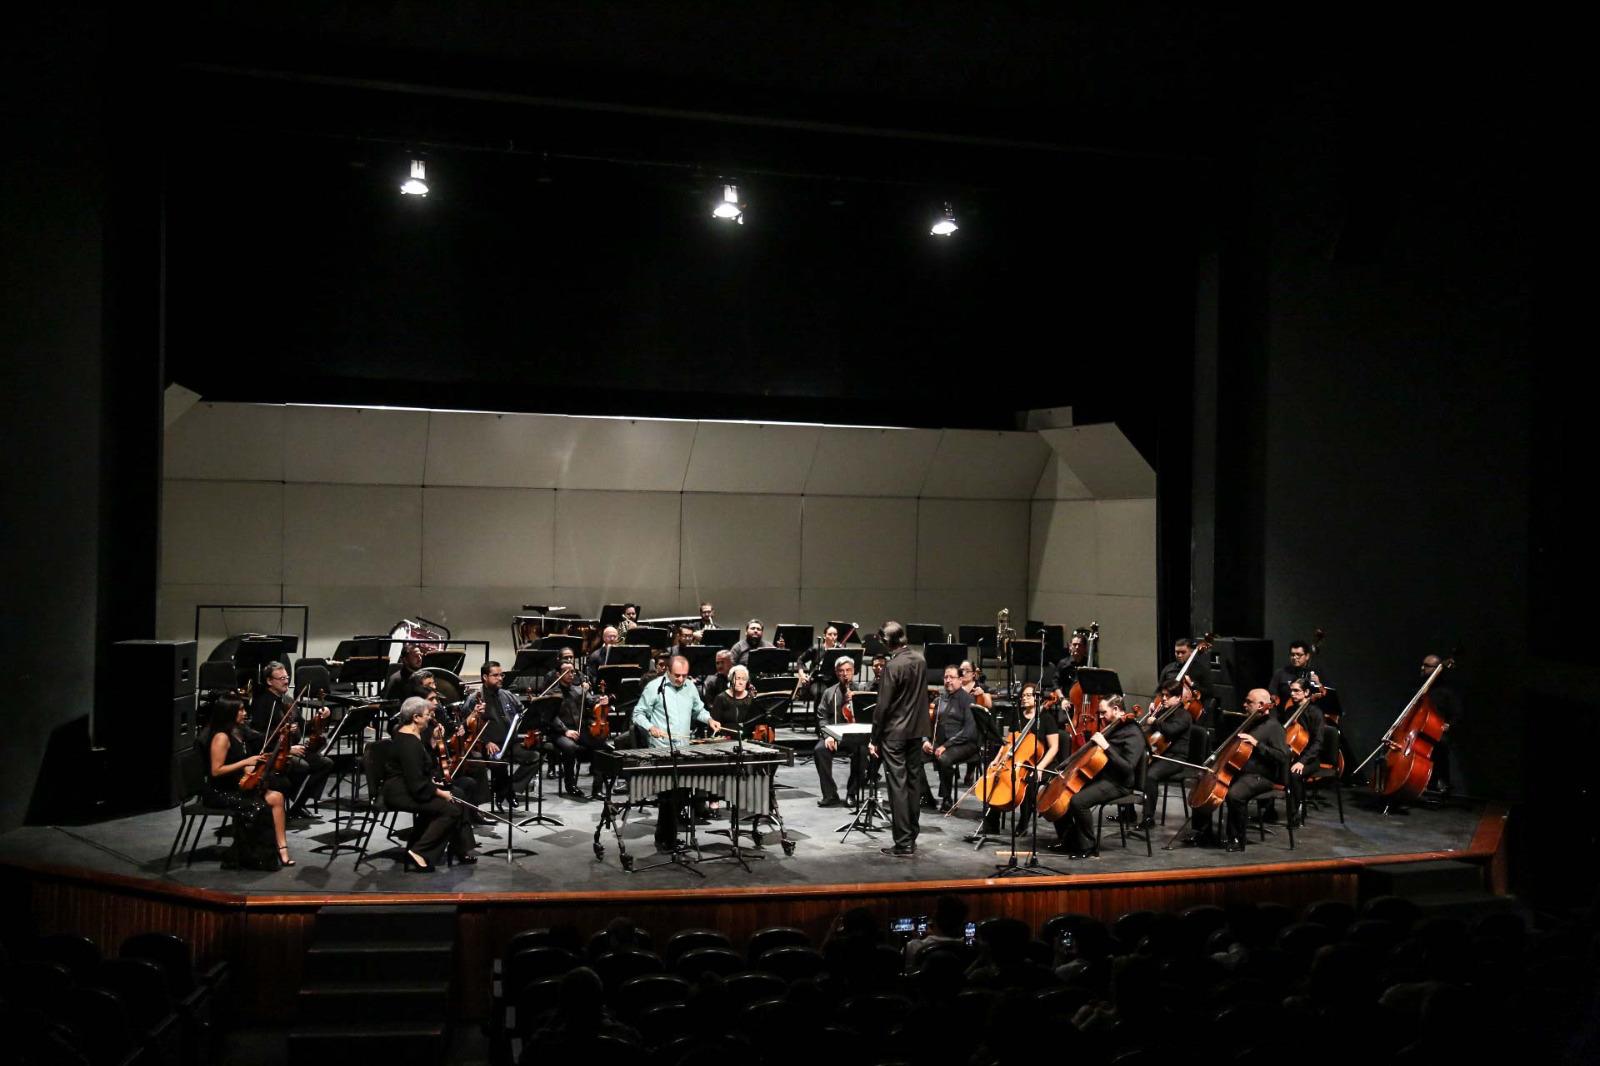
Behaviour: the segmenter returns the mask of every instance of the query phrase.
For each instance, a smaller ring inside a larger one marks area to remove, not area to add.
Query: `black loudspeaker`
[[[1266,687],[1275,669],[1274,646],[1271,639],[1251,637],[1216,637],[1210,655],[1214,661],[1213,676],[1217,683],[1232,685],[1242,703],[1242,696],[1252,688]]]
[[[111,800],[119,809],[140,810],[172,806],[183,798],[176,756],[193,747],[197,735],[196,708],[197,644],[192,641],[143,641],[121,641],[112,647],[111,665],[117,694],[96,711],[93,740],[115,766],[136,768],[120,776],[121,786]]]

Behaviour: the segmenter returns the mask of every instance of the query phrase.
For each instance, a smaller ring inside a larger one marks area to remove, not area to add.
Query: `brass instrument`
[[[1009,609],[1002,608],[997,614],[996,655],[1002,662],[1008,661],[1010,642],[1016,635],[1016,631],[1009,624]]]

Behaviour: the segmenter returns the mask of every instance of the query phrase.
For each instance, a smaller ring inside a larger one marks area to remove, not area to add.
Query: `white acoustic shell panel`
[[[422,481],[429,417],[426,412],[301,406],[285,407],[284,478],[292,482],[418,486]]]
[[[1028,499],[1032,497],[1050,450],[1037,433],[954,430],[944,430],[922,487],[921,496],[961,499]]]
[[[292,484],[285,485],[284,557],[286,583],[321,586],[418,587],[421,583],[422,491],[420,487],[354,485]]]
[[[1026,586],[1028,542],[1028,502],[1023,500],[923,500],[919,501],[916,587],[924,589],[988,589]]]
[[[578,420],[549,416],[448,412],[432,412],[429,417],[424,484],[440,486],[468,486],[534,488],[554,488],[560,483],[578,435]]]
[[[782,425],[700,422],[698,426],[683,487],[686,491],[728,493],[798,494],[803,491],[811,468],[821,430],[816,427]]]
[[[284,486],[273,482],[175,481],[165,482],[162,506],[163,535],[160,580],[165,583],[196,584],[265,584],[283,581]]]
[[[639,588],[677,588],[680,553],[681,496],[677,493],[561,491],[556,494],[555,549],[556,585],[628,590]]]
[[[863,588],[913,590],[916,582],[917,524],[918,501],[911,499],[889,499],[842,496],[807,496],[804,500],[801,587],[807,589]]]
[[[938,430],[897,429],[824,428],[819,435],[813,462],[803,490],[809,495],[818,494],[897,498],[918,496],[938,448],[941,434]]]
[[[198,479],[243,481],[283,481],[286,408],[275,405],[201,403],[191,407],[166,430],[164,448],[164,476],[170,479]]]
[[[628,490],[638,492],[681,492],[696,429],[695,422],[585,418],[572,420],[573,436],[560,474],[559,489]]]
[[[683,493],[682,498],[682,555],[680,581],[685,587],[731,586],[797,589],[800,583],[801,501],[800,496]]]
[[[551,490],[429,487],[423,490],[422,583],[427,586],[500,587],[550,586],[554,579],[555,492]]]

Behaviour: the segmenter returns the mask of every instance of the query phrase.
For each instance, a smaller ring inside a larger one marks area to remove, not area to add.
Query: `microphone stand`
[[[661,701],[665,732],[668,740],[669,770],[671,783],[672,803],[677,804],[682,797],[678,750],[670,722],[670,710],[667,705],[665,695],[667,675],[663,673],[658,686],[658,695]],[[691,803],[689,814],[689,842],[687,848],[671,847],[667,860],[629,871],[640,872],[674,864],[704,879],[705,875],[695,867],[694,862],[698,862],[698,846]],[[696,851],[696,860],[688,860],[685,853],[690,850]],[[658,823],[663,814],[662,805],[658,800]]]

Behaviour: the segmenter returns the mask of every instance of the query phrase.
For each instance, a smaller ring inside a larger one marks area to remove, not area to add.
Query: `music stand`
[[[241,640],[234,653],[233,660],[236,668],[240,673],[247,672],[259,683],[261,679],[261,672],[266,663],[274,661],[288,663],[289,640],[278,636],[252,636]]]
[[[786,648],[798,652],[809,649],[815,641],[815,629],[812,625],[790,624],[779,624],[773,641],[782,640]]]
[[[1023,681],[1029,680],[1026,673],[1027,669],[1036,667],[1040,672],[1038,677],[1042,680],[1044,664],[1044,642],[1040,639],[1012,639],[1008,646],[1008,657],[1006,663],[1008,693],[1013,690],[1015,682],[1014,667],[1023,667]]]
[[[380,685],[386,680],[387,672],[390,661],[386,655],[374,655],[356,656],[345,659],[339,670],[338,680],[340,684],[360,684],[367,683]]]
[[[700,643],[705,646],[724,649],[731,649],[740,639],[742,635],[742,630],[730,628],[708,628],[701,631],[700,636]]]
[[[1076,682],[1082,689],[1085,695],[1102,697],[1123,693],[1119,676],[1115,670],[1101,668],[1079,667],[1076,676]]]
[[[652,649],[646,645],[632,645],[620,644],[611,646],[608,665],[625,665],[631,667],[634,673],[642,673],[650,666],[652,659]]]
[[[908,644],[917,645],[925,645],[932,642],[939,642],[944,638],[944,632],[943,627],[937,624],[915,623],[907,623],[905,627]]]
[[[572,650],[576,656],[581,656],[583,651],[583,639],[577,636],[562,634],[554,634],[540,637],[531,647],[543,651],[558,651],[564,648]]]
[[[600,622],[602,629],[607,626],[616,626],[620,622],[627,607],[634,606],[636,613],[636,618],[640,612],[637,604],[623,603],[604,604],[600,613]]]
[[[979,659],[993,659],[997,657],[998,627],[993,625],[987,626],[961,625],[958,629],[958,641],[964,645],[976,649]]]
[[[964,644],[935,642],[926,644],[923,652],[926,664],[926,682],[932,684],[939,683],[947,666],[958,666],[967,659],[968,647]]]
[[[863,639],[863,650],[866,658],[876,658],[880,656],[887,657],[889,653],[889,649],[878,634],[874,633],[865,635]]]
[[[841,644],[849,644],[853,640],[858,644],[862,642],[864,635],[858,623],[839,621],[829,621],[828,625],[836,629]]]
[[[422,668],[442,668],[458,674],[463,670],[467,653],[460,651],[440,650],[425,654],[422,661]]]
[[[747,657],[746,665],[752,675],[792,673],[796,651],[788,648],[764,647],[750,650]]]
[[[721,649],[700,645],[692,645],[683,649],[684,654],[688,661],[691,676],[705,678],[716,671],[716,654]]]
[[[816,679],[836,678],[836,667],[838,659],[847,658],[853,662],[857,679],[861,676],[863,656],[863,649],[859,647],[847,648],[836,648],[825,651],[820,659]]]
[[[630,629],[625,639],[625,644],[629,646],[647,646],[652,649],[656,650],[669,648],[672,644],[672,631],[665,628],[651,626],[639,625]]]
[[[510,672],[516,675],[542,675],[556,668],[559,658],[559,649],[525,648],[517,653],[516,659]]]

